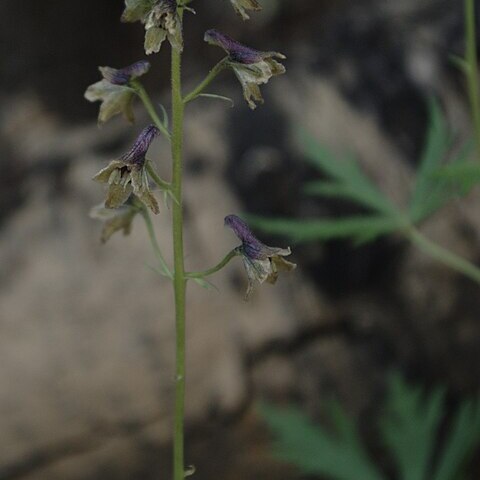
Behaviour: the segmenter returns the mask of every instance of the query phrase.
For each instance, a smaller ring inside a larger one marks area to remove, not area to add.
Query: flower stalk
[[[235,257],[239,255],[238,249],[236,248],[231,251],[215,266],[211,268],[204,271],[196,272],[190,272],[186,273],[186,277],[190,279],[201,279],[212,275],[216,273],[222,269]]]
[[[174,286],[175,308],[176,344],[175,391],[174,432],[174,444],[173,455],[174,469],[173,476],[174,480],[184,480],[185,474],[184,449],[185,380],[185,365],[186,361],[185,354],[185,311],[186,281],[184,265],[183,232],[182,164],[183,148],[183,130],[184,104],[182,96],[181,68],[182,54],[180,49],[172,48],[171,59],[172,126],[171,142],[172,162],[172,182],[171,191],[177,201],[172,203],[174,264]],[[181,22],[183,15],[183,8],[179,7],[178,12]]]
[[[131,84],[135,91],[138,96],[141,100],[155,125],[166,138],[170,141],[171,137],[170,133],[164,124],[160,119],[152,102],[148,94],[143,86],[139,81],[133,80]]]
[[[186,95],[183,101],[185,105],[186,104],[194,100],[199,97],[218,75],[220,73],[227,68],[228,64],[228,57],[226,57],[218,63],[213,68],[205,78],[193,91]]]

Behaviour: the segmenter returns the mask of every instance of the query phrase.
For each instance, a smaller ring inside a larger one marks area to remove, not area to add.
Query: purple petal
[[[232,61],[244,64],[250,64],[258,62],[262,60],[261,52],[245,46],[234,40],[230,37],[217,31],[218,30],[211,29],[206,32],[204,39],[206,42],[223,48],[229,55]]]
[[[225,224],[233,230],[236,235],[242,242],[243,253],[253,259],[258,259],[264,257],[265,245],[257,239],[245,222],[236,215],[228,215],[225,219]]]
[[[126,85],[132,80],[141,76],[148,72],[150,68],[150,62],[143,60],[135,63],[131,65],[121,69],[116,69],[109,67],[100,67],[100,70],[104,78],[109,82],[114,85]]]
[[[141,132],[131,149],[125,154],[120,159],[126,163],[138,165],[143,166],[145,160],[145,156],[151,144],[155,138],[160,132],[157,127],[153,125],[149,125]]]

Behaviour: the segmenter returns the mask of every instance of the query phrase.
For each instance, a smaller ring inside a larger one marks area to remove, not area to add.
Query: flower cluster
[[[280,271],[291,271],[296,268],[296,264],[289,262],[283,258],[291,254],[290,248],[283,249],[281,248],[269,247],[256,238],[246,223],[235,215],[230,215],[225,218],[225,224],[233,230],[236,235],[241,241],[242,245],[236,249],[238,253],[242,258],[247,273],[248,281],[248,285],[245,297],[247,301],[253,289],[254,282],[257,281],[261,284],[266,281],[275,285]]]
[[[282,64],[275,60],[275,58],[282,59],[286,58],[283,54],[271,51],[259,51],[245,46],[234,40],[228,36],[213,29],[206,31],[204,39],[207,43],[221,47],[228,55],[228,65],[233,71],[242,86],[244,97],[251,109],[255,109],[258,103],[263,103],[263,98],[260,91],[259,85],[265,84],[269,81],[271,77],[285,73],[285,68]]]
[[[105,203],[105,207],[112,209],[118,208],[126,202],[132,193],[142,202],[156,214],[159,213],[159,209],[158,202],[150,191],[145,156],[154,138],[159,134],[159,130],[155,126],[151,125],[143,130],[130,150],[118,159],[112,161],[94,176],[94,180],[107,185],[108,187]]]
[[[150,54],[159,52],[163,42],[167,38],[173,48],[182,51],[183,47],[182,25],[177,12],[177,0],[125,0],[126,7],[122,15],[122,22],[134,22],[141,21],[145,26],[145,41],[144,46],[146,54]]]
[[[123,114],[126,119],[130,122],[134,122],[134,116],[132,107],[135,94],[135,90],[130,86],[130,82],[140,77],[148,72],[150,68],[150,64],[146,61],[140,61],[121,69],[116,69],[109,67],[98,67],[104,79],[88,87],[85,93],[85,97],[89,102],[102,101],[98,118],[99,124],[103,124],[117,114]]]
[[[146,215],[145,206],[157,215],[160,206],[150,189],[149,176],[162,188],[169,189],[171,184],[163,182],[151,169],[145,156],[151,144],[160,132],[156,126],[148,125],[140,134],[129,151],[111,162],[94,176],[95,180],[107,186],[105,203],[92,209],[91,216],[104,221],[101,239],[104,243],[116,232],[130,233],[133,219],[139,211]],[[227,55],[192,93],[183,99],[184,104],[197,97],[218,73],[226,67],[232,70],[242,86],[244,97],[251,110],[264,101],[259,87],[269,82],[272,77],[285,73],[285,67],[278,61],[286,58],[283,54],[273,51],[260,51],[246,46],[212,28],[205,33],[205,41],[223,49]],[[152,105],[138,79],[149,71],[150,63],[142,60],[123,68],[99,67],[102,79],[87,88],[85,94],[86,100],[101,102],[98,120],[101,125],[117,114],[123,114],[129,122],[134,120],[132,105],[136,93],[141,98],[155,122],[161,127]],[[249,298],[255,283],[276,283],[280,271],[293,271],[297,265],[284,259],[291,254],[290,248],[279,248],[267,246],[257,239],[245,222],[235,215],[225,217],[225,224],[230,227],[241,241],[241,245],[230,252],[218,266],[204,272],[197,272],[189,277],[197,280],[216,272],[235,256],[241,256],[248,278],[248,284],[245,299]],[[159,52],[163,42],[167,39],[173,48],[179,52],[183,50],[182,18],[181,9],[187,9],[188,0],[182,0],[182,4],[175,0],[125,0],[125,9],[121,17],[124,22],[141,22],[145,27],[145,50],[147,54]],[[248,12],[261,10],[259,0],[229,0],[237,13],[245,20],[249,19]],[[167,138],[172,138],[166,125],[165,131]]]

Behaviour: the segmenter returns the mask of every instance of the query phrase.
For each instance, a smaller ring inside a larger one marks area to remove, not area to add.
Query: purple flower
[[[143,130],[130,150],[118,159],[110,162],[109,165],[96,174],[93,179],[101,183],[107,184],[108,188],[105,203],[105,207],[110,209],[119,207],[125,203],[132,193],[149,208],[156,214],[159,212],[158,202],[150,191],[145,156],[154,138],[159,134],[159,130],[155,126],[151,125]]]
[[[257,11],[261,10],[261,6],[257,0],[230,0],[235,10],[244,20],[248,20],[249,17],[245,10],[250,10]]]
[[[177,10],[178,5],[176,0],[125,0],[126,7],[122,15],[122,21],[127,22],[134,22],[139,21],[143,23],[146,31],[144,48],[147,54],[158,53],[163,42],[167,37],[173,48],[183,51],[183,41],[181,20],[178,15]]]
[[[130,81],[140,77],[147,73],[150,69],[150,62],[143,60],[141,60],[129,66],[120,69],[116,69],[109,67],[99,67],[99,69],[102,74],[103,78],[113,85],[127,85]]]
[[[272,247],[267,246],[257,239],[245,222],[235,215],[230,215],[225,218],[225,225],[230,227],[241,241],[242,245],[236,249],[242,257],[248,278],[248,286],[245,298],[247,301],[253,289],[254,282],[257,281],[261,284],[266,281],[272,284],[276,282],[280,271],[291,271],[295,269],[296,265],[282,258],[291,255],[290,247],[285,249]]]
[[[263,98],[260,91],[259,85],[266,84],[272,76],[279,75],[285,73],[285,68],[282,64],[275,60],[275,58],[282,59],[286,58],[283,54],[271,51],[259,51],[243,45],[224,34],[212,29],[207,31],[204,38],[207,43],[221,47],[228,55],[228,65],[233,71],[242,85],[244,97],[251,109],[255,109],[258,103],[263,103]]]
[[[102,101],[100,108],[98,119],[99,124],[103,124],[117,114],[123,114],[126,119],[130,122],[134,122],[134,116],[132,107],[135,94],[135,90],[128,85],[132,81],[148,72],[150,65],[147,61],[140,61],[121,69],[116,69],[109,67],[98,67],[104,79],[89,86],[85,93],[85,97],[89,102]]]

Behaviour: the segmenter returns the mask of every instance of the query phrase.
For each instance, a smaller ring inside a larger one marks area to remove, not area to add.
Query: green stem
[[[171,184],[163,180],[155,171],[150,161],[148,161],[146,167],[147,171],[149,175],[158,187],[163,190],[168,190],[168,192],[171,188]]]
[[[183,102],[186,104],[192,101],[202,94],[202,93],[218,75],[219,73],[227,67],[227,63],[229,59],[227,56],[218,63],[213,68],[201,83],[191,92],[184,98]]]
[[[465,18],[466,40],[467,79],[471,109],[474,126],[477,149],[477,154],[480,159],[480,101],[479,78],[476,36],[475,0],[465,0]]]
[[[168,130],[160,119],[158,115],[148,94],[142,84],[137,80],[133,80],[131,83],[137,94],[142,101],[146,109],[155,125],[163,134],[169,141],[171,138],[170,132]]]
[[[186,273],[186,277],[192,279],[199,278],[203,278],[211,275],[219,271],[231,261],[234,257],[238,255],[237,249],[234,249],[227,254],[222,261],[221,261],[215,266],[207,270],[199,272],[190,272]]]
[[[469,278],[479,284],[480,284],[480,269],[465,259],[454,254],[448,250],[434,243],[421,234],[421,233],[413,227],[406,231],[407,237],[421,250],[435,259]]]
[[[158,260],[165,275],[171,279],[173,279],[173,276],[161,252],[161,250],[156,237],[152,221],[149,213],[146,207],[143,204],[141,208],[141,213],[145,221],[150,241],[155,254],[157,259]]]
[[[171,65],[172,111],[172,130],[171,143],[173,167],[172,185],[171,192],[177,200],[172,206],[173,228],[174,272],[175,311],[176,325],[176,358],[175,391],[174,438],[173,460],[174,464],[173,480],[184,480],[185,474],[184,449],[184,424],[185,402],[185,316],[186,282],[184,266],[183,237],[183,214],[182,181],[183,122],[184,110],[181,87],[181,52],[172,47]],[[179,7],[179,15],[183,16],[183,9]]]

